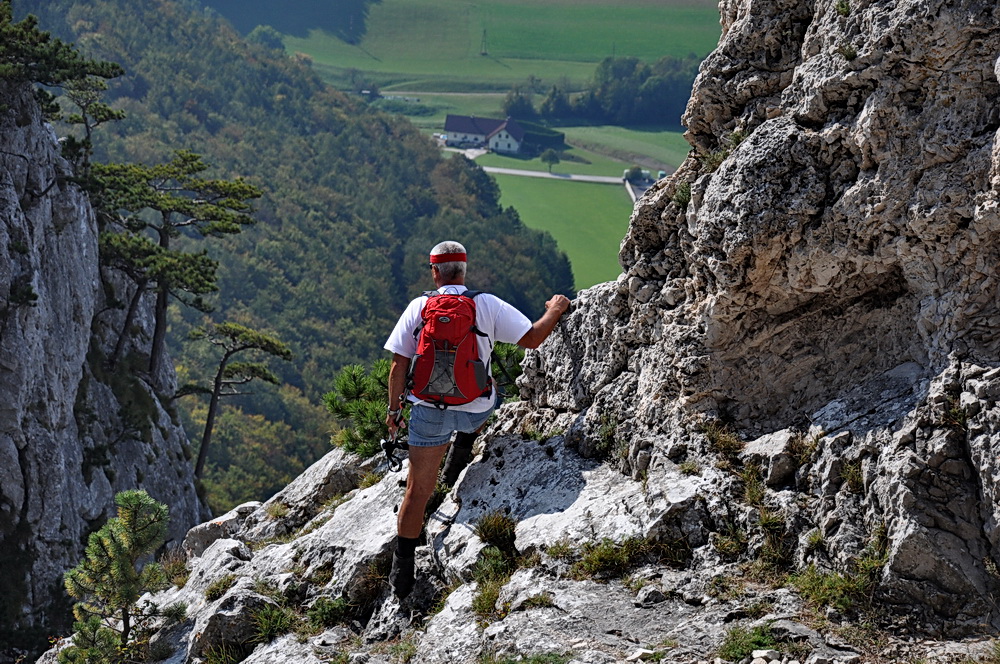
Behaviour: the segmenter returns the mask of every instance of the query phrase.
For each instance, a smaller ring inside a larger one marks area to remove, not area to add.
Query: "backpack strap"
[[[476,297],[485,293],[485,291],[473,290],[467,290],[460,294],[474,300]],[[487,337],[488,339],[488,334],[481,331],[473,324],[472,330],[475,334],[481,337]]]
[[[436,290],[423,292],[422,295],[428,297],[428,298],[439,295],[459,295],[473,299],[478,296],[485,293],[485,291],[467,289],[467,290],[462,293],[441,293]],[[418,338],[424,324],[423,320],[421,323],[417,325],[413,333],[414,338]],[[472,331],[477,335],[483,337],[488,337],[488,334],[482,332],[473,324]]]

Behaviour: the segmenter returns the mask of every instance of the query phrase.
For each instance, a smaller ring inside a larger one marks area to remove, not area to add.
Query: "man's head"
[[[449,284],[464,284],[467,265],[465,247],[459,243],[454,241],[445,241],[436,245],[430,252],[430,263],[435,275],[435,283],[439,286]]]

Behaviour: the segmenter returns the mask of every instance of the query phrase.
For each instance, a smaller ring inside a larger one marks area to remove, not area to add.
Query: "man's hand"
[[[560,294],[556,294],[545,303],[546,310],[550,310],[555,309],[560,316],[567,311],[570,305],[570,300],[565,296]]]
[[[404,428],[406,425],[401,413],[396,415],[389,413],[386,417],[385,423],[389,431],[389,435],[393,435],[398,428]]]
[[[545,304],[546,310],[540,319],[533,324],[531,329],[518,341],[518,345],[530,349],[537,348],[550,334],[560,318],[568,309],[570,305],[570,301],[565,295],[555,294]]]
[[[403,398],[406,380],[406,375],[410,359],[400,354],[394,354],[390,367],[389,376],[388,404],[390,409],[394,407],[401,410],[395,414],[387,413],[385,422],[391,436],[401,426],[406,426],[402,416]]]

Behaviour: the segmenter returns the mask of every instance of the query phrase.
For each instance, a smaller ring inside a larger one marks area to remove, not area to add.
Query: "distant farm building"
[[[450,146],[463,147],[486,147],[495,152],[515,154],[520,152],[524,141],[525,131],[514,119],[501,120],[448,114],[446,118],[445,125],[446,144]]]

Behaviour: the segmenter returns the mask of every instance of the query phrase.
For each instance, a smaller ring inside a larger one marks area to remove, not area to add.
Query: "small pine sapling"
[[[165,575],[160,565],[155,563],[142,565],[140,561],[154,552],[164,542],[169,516],[167,507],[139,489],[118,493],[115,499],[118,506],[117,515],[89,537],[83,560],[64,575],[65,586],[71,596],[80,600],[73,608],[75,623],[74,645],[58,654],[60,664],[74,664],[78,662],[115,662],[137,645],[134,626],[147,615],[136,604],[144,593],[161,589],[167,585]]]

